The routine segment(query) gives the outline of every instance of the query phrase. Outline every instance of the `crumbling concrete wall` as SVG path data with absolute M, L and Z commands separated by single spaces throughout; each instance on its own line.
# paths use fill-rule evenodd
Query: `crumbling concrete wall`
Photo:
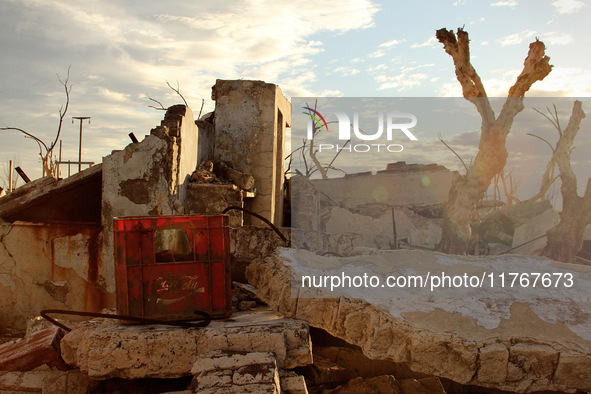
M 215 161 L 228 163 L 237 170 L 254 175 L 257 194 L 248 208 L 263 216 L 277 225 L 281 225 L 283 200 L 282 191 L 284 176 L 284 130 L 291 124 L 291 105 L 278 86 L 260 81 L 226 80 L 217 80 L 212 93 L 212 98 L 216 101 L 215 114 Z M 261 224 L 254 217 L 250 224 Z
M 104 271 L 100 257 L 100 227 L 89 225 L 39 224 L 18 222 L 14 224 L 3 223 L 0 227 L 0 335 L 23 334 L 28 320 L 37 316 L 42 309 L 59 309 L 97 311 L 114 304 L 114 293 L 107 291 L 106 283 L 110 280 L 102 275 Z
M 128 145 L 123 151 L 116 151 L 103 159 L 103 178 L 102 223 L 104 230 L 102 253 L 102 258 L 107 271 L 104 275 L 107 280 L 107 290 L 115 292 L 115 284 L 112 217 L 183 214 L 183 205 L 187 196 L 187 185 L 190 176 L 197 166 L 197 128 L 194 121 L 192 111 L 187 107 L 180 105 L 169 108 L 160 126 L 156 128 L 141 142 Z
M 189 183 L 187 187 L 187 199 L 184 206 L 184 212 L 191 215 L 198 214 L 221 214 L 227 207 L 232 206 L 243 207 L 243 198 L 242 191 L 234 185 L 228 184 L 223 185 L 204 183 Z M 241 226 L 243 221 L 243 212 L 235 209 L 227 212 L 229 216 L 229 226 L 234 227 Z
M 435 165 L 407 165 L 403 162 L 389 164 L 386 170 L 377 172 L 374 176 L 369 173 L 347 175 L 340 178 L 312 180 L 313 184 L 322 192 L 336 199 L 346 205 L 354 205 L 376 203 L 382 203 L 395 206 L 428 205 L 443 203 L 447 201 L 453 173 L 443 167 Z

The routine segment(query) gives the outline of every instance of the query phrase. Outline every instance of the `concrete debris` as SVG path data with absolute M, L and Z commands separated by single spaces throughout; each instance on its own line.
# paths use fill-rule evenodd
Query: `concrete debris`
M 313 393 L 320 393 L 327 389 L 331 389 L 346 383 L 355 376 L 350 376 L 349 371 L 344 367 L 329 360 L 315 354 L 314 357 L 314 363 L 305 367 L 300 369 L 301 374 L 305 377 L 308 390 Z
M 195 376 L 190 386 L 194 391 L 189 392 L 208 393 L 261 393 L 308 394 L 304 378 L 291 371 L 286 371 L 278 368 L 275 355 L 269 352 L 252 352 L 248 353 L 234 352 L 212 352 L 212 353 L 200 355 L 190 371 Z
M 289 394 L 308 394 L 308 390 L 306 384 L 305 378 L 292 371 L 288 371 L 280 369 L 279 374 L 280 382 L 282 393 Z
M 60 355 L 60 341 L 64 334 L 63 330 L 55 326 L 51 326 L 32 333 L 21 340 L 9 342 L 0 345 L 0 371 L 29 371 L 44 364 L 63 370 L 67 369 Z
M 301 264 L 308 264 L 307 269 L 323 266 L 342 271 L 353 258 L 321 257 L 309 252 L 283 249 L 277 256 L 255 260 L 247 269 L 247 277 L 259 295 L 270 307 L 286 316 L 307 321 L 312 326 L 322 328 L 332 335 L 362 348 L 365 355 L 373 359 L 388 359 L 398 363 L 405 363 L 414 371 L 452 380 L 460 384 L 480 386 L 515 392 L 554 391 L 574 392 L 591 390 L 591 333 L 587 314 L 581 312 L 588 309 L 590 299 L 574 295 L 540 301 L 523 289 L 506 289 L 496 298 L 479 299 L 479 290 L 456 300 L 443 297 L 385 299 L 361 295 L 356 299 L 343 295 L 339 298 L 301 298 L 304 294 L 300 289 L 300 298 L 292 298 L 292 272 L 298 277 Z M 472 270 L 482 271 L 484 263 L 488 272 L 494 271 L 494 267 L 525 267 L 530 273 L 537 270 L 569 272 L 577 277 L 578 288 L 585 288 L 591 280 L 591 271 L 585 267 L 558 263 L 536 257 L 507 256 L 502 259 L 473 259 L 416 251 L 379 252 L 378 257 L 371 256 L 372 264 L 358 268 L 364 272 L 395 272 L 397 264 L 417 266 L 417 274 L 437 273 L 443 269 L 448 276 Z
M 31 393 L 54 394 L 86 394 L 94 392 L 94 389 L 99 385 L 98 381 L 90 380 L 86 374 L 82 373 L 78 370 L 64 371 L 53 371 L 8 372 L 0 372 L 0 393 L 6 394 Z
M 347 381 L 357 377 L 368 378 L 384 375 L 394 375 L 398 380 L 409 379 L 420 379 L 430 377 L 430 375 L 412 371 L 407 364 L 401 363 L 395 363 L 390 360 L 383 360 L 371 359 L 366 356 L 360 348 L 356 347 L 323 346 L 314 344 L 314 366 L 319 358 L 329 361 L 345 369 Z M 304 370 L 312 366 L 301 368 Z
M 191 175 L 189 182 L 192 183 L 211 183 L 216 181 L 216 177 L 213 172 L 214 166 L 213 160 L 208 159 L 201 162 L 197 168 Z M 222 183 L 221 181 L 217 183 Z
M 331 390 L 324 391 L 323 394 L 447 394 L 438 378 L 427 378 L 419 380 L 413 379 L 406 379 L 399 382 L 394 376 L 388 375 L 385 375 L 367 379 L 359 377 L 352 380 L 348 383 Z
M 251 174 L 247 174 L 234 169 L 229 164 L 215 162 L 210 158 L 201 162 L 197 168 L 191 175 L 189 182 L 198 184 L 203 183 L 207 184 L 212 183 L 222 185 L 232 184 L 243 190 L 251 192 L 255 192 L 255 179 Z
M 512 242 L 512 254 L 529 255 L 540 255 L 541 251 L 546 245 L 546 237 L 544 237 L 547 231 L 559 223 L 559 215 L 551 208 L 532 218 L 525 223 L 515 229 Z
M 64 337 L 62 343 L 64 360 L 71 366 L 79 368 L 93 379 L 122 378 L 126 379 L 149 378 L 170 378 L 179 377 L 189 374 L 196 358 L 205 353 L 226 351 L 239 352 L 272 352 L 279 367 L 288 369 L 312 363 L 311 343 L 307 323 L 285 318 L 265 308 L 259 307 L 255 311 L 237 312 L 229 319 L 213 321 L 209 326 L 199 329 L 184 329 L 175 327 L 155 325 L 141 326 L 92 327 L 84 326 L 74 329 Z
M 232 206 L 244 207 L 244 193 L 239 190 L 237 186 L 230 184 L 202 183 L 189 183 L 187 186 L 187 199 L 185 203 L 185 212 L 190 215 L 199 214 L 221 214 L 227 207 Z M 238 210 L 228 211 L 229 219 L 229 225 L 232 227 L 238 227 L 243 225 L 244 217 L 243 213 Z
M 251 174 L 247 174 L 239 171 L 235 169 L 224 163 L 219 163 L 215 169 L 215 172 L 219 174 L 219 176 L 225 179 L 234 184 L 243 190 L 250 191 L 255 191 L 255 179 Z
M 281 388 L 277 364 L 273 353 L 265 352 L 252 352 L 248 353 L 213 353 L 200 355 L 190 371 L 195 377 L 191 385 L 198 393 L 281 393 Z
M 504 209 L 499 210 L 482 217 L 481 223 L 475 228 L 475 232 L 479 234 L 479 237 L 482 242 L 503 243 L 511 246 L 515 229 L 525 224 L 533 218 L 552 208 L 552 206 L 549 201 L 541 201 L 534 203 L 517 205 Z

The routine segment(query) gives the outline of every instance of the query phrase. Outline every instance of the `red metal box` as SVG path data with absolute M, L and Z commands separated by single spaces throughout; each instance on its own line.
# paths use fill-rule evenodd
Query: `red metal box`
M 231 313 L 231 290 L 228 215 L 199 216 L 175 216 L 125 217 L 113 219 L 118 313 L 136 317 L 155 318 L 167 320 L 196 320 L 195 310 L 205 311 L 214 317 L 228 317 Z

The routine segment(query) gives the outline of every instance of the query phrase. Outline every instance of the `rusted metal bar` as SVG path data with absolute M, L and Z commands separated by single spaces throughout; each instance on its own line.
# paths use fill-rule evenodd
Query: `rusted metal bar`
M 31 181 L 30 179 L 20 167 L 21 166 L 17 166 L 15 169 L 16 171 L 21 177 L 25 182 L 25 183 L 29 183 Z
M 290 245 L 288 240 L 280 231 L 276 226 L 267 219 L 264 217 L 256 213 L 241 207 L 235 206 L 229 206 L 221 213 L 224 214 L 231 210 L 239 210 L 249 214 L 261 220 L 271 227 L 279 236 L 285 243 L 286 245 Z
M 145 324 L 158 324 L 176 326 L 188 328 L 200 328 L 209 325 L 211 321 L 211 317 L 208 313 L 196 310 L 193 312 L 197 315 L 203 317 L 203 321 L 198 323 L 193 323 L 186 321 L 168 321 L 157 319 L 150 319 L 121 315 L 96 313 L 79 311 L 59 310 L 44 310 L 39 313 L 43 318 L 49 321 L 53 324 L 69 332 L 72 330 L 68 327 L 54 319 L 48 316 L 48 314 L 57 314 L 104 318 L 124 320 Z

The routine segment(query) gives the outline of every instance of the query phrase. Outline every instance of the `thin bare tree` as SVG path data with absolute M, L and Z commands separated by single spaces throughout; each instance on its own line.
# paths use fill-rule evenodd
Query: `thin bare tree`
M 59 109 L 59 120 L 55 139 L 48 145 L 42 140 L 31 133 L 16 127 L 0 127 L 0 130 L 12 130 L 20 132 L 24 134 L 26 138 L 31 138 L 38 144 L 40 157 L 42 162 L 42 172 L 44 177 L 49 175 L 56 176 L 57 168 L 56 162 L 53 159 L 53 153 L 60 136 L 64 119 L 68 110 L 70 101 L 70 93 L 73 85 L 69 83 L 70 71 L 71 65 L 68 69 L 66 79 L 63 80 L 56 74 L 59 81 L 62 85 L 65 91 L 66 101 Z
M 575 263 L 576 254 L 580 251 L 583 245 L 583 235 L 586 227 L 591 221 L 591 178 L 588 179 L 585 192 L 583 197 L 578 196 L 577 189 L 577 179 L 571 166 L 570 160 L 573 142 L 581 123 L 582 119 L 586 117 L 580 101 L 575 101 L 570 119 L 567 126 L 563 131 L 560 127 L 556 112 L 553 124 L 559 131 L 560 136 L 553 153 L 551 162 L 555 162 L 558 166 L 560 174 L 563 205 L 559 224 L 547 231 L 547 244 L 542 254 L 551 259 L 568 263 Z

